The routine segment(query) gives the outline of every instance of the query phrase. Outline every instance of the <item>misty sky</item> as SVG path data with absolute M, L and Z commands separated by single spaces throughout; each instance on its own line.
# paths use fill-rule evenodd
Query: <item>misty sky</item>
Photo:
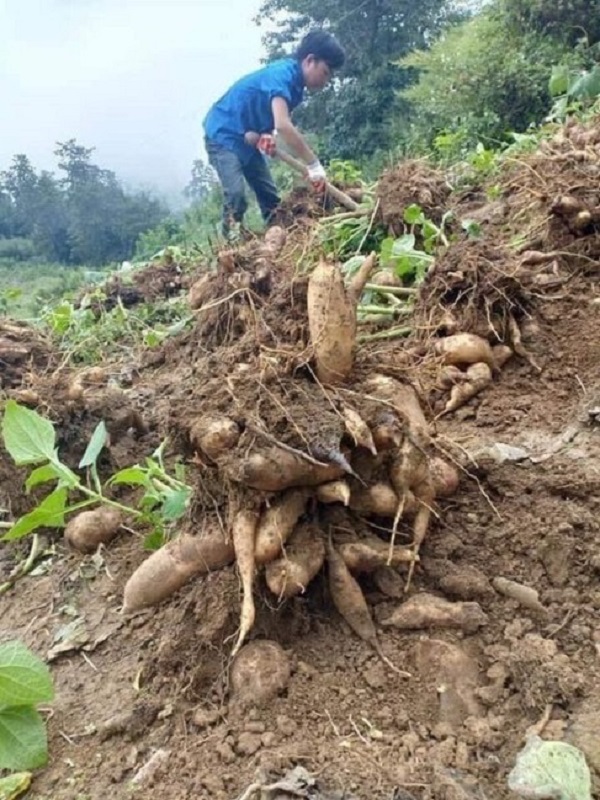
M 96 147 L 93 161 L 103 168 L 113 169 L 121 180 L 137 187 L 157 187 L 173 196 L 188 183 L 192 161 L 202 155 L 202 119 L 211 104 L 238 76 L 257 67 L 262 54 L 261 37 L 264 31 L 251 23 L 261 0 L 0 0 L 0 95 L 3 110 L 0 125 L 0 170 L 8 166 L 14 153 L 26 153 L 36 168 L 55 169 L 54 144 L 72 137 L 85 147 Z

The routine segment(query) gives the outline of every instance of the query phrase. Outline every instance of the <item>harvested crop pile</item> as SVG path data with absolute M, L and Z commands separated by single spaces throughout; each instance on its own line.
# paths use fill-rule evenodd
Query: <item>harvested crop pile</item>
M 272 227 L 262 241 L 219 253 L 217 272 L 203 275 L 189 292 L 198 320 L 194 329 L 165 349 L 164 379 L 158 393 L 169 413 L 171 433 L 178 449 L 194 460 L 198 468 L 192 527 L 198 526 L 197 546 L 174 544 L 170 551 L 153 555 L 134 573 L 124 593 L 129 612 L 164 599 L 166 586 L 179 587 L 183 581 L 159 579 L 171 557 L 181 578 L 190 577 L 218 564 L 212 556 L 215 547 L 236 561 L 242 589 L 240 630 L 236 650 L 251 631 L 255 614 L 253 589 L 264 570 L 266 585 L 278 601 L 305 593 L 310 581 L 328 564 L 334 603 L 355 632 L 380 652 L 369 610 L 355 576 L 390 565 L 403 570 L 407 584 L 428 528 L 436 496 L 457 488 L 456 476 L 448 482 L 449 465 L 434 466 L 427 423 L 412 385 L 373 371 L 356 370 L 356 304 L 377 261 L 374 255 L 365 258 L 360 270 L 346 284 L 338 265 L 323 259 L 309 276 L 295 275 L 296 242 L 287 242 L 282 228 Z M 189 368 L 201 380 L 172 381 L 173 373 Z M 409 524 L 414 546 L 400 546 L 397 536 Z

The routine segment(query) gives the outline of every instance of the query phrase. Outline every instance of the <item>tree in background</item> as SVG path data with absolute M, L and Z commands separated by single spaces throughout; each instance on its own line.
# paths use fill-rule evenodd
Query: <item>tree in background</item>
M 184 190 L 184 195 L 193 203 L 202 203 L 207 200 L 212 191 L 218 184 L 214 170 L 201 159 L 193 161 L 191 177 L 190 181 Z
M 26 155 L 20 154 L 14 157 L 12 163 L 8 169 L 0 174 L 1 187 L 4 193 L 10 198 L 12 210 L 11 217 L 11 235 L 15 237 L 26 237 L 31 234 L 33 227 L 33 214 L 37 196 L 38 178 L 34 169 Z
M 72 139 L 58 145 L 56 154 L 61 175 L 57 178 L 53 173 L 43 171 L 38 175 L 26 155 L 17 155 L 8 169 L 0 175 L 0 238 L 6 240 L 1 249 L 3 253 L 23 254 L 23 258 L 30 258 L 33 252 L 45 260 L 67 264 L 82 264 L 99 265 L 130 258 L 141 233 L 154 226 L 168 214 L 168 208 L 145 192 L 126 193 L 113 173 L 92 163 L 93 148 L 84 148 Z
M 547 35 L 573 45 L 585 38 L 590 46 L 600 41 L 600 0 L 503 0 L 503 8 L 508 22 L 522 30 L 528 30 Z
M 455 5 L 445 0 L 327 0 L 264 0 L 257 18 L 258 24 L 270 24 L 274 29 L 263 38 L 270 58 L 290 53 L 299 39 L 313 26 L 323 26 L 336 35 L 347 51 L 347 63 L 337 81 L 326 90 L 313 97 L 296 115 L 305 129 L 317 135 L 322 153 L 326 156 L 347 159 L 369 156 L 392 145 L 393 116 L 407 112 L 407 102 L 398 98 L 398 91 L 411 83 L 413 70 L 399 68 L 392 63 L 417 48 L 425 48 L 457 15 Z
M 539 124 L 549 112 L 551 105 L 549 82 L 553 67 L 560 62 L 579 67 L 585 63 L 585 56 L 580 49 L 574 49 L 564 34 L 572 29 L 563 15 L 563 24 L 557 27 L 541 20 L 549 20 L 552 7 L 558 20 L 557 6 L 579 5 L 579 0 L 498 0 L 484 7 L 478 15 L 442 35 L 430 49 L 411 53 L 400 61 L 400 68 L 417 70 L 420 74 L 418 83 L 402 91 L 402 99 L 411 106 L 412 143 L 424 151 L 434 144 L 451 159 L 480 141 L 491 147 L 505 141 L 509 132 L 523 132 L 532 124 Z M 587 15 L 577 12 L 570 20 L 578 19 L 583 27 L 588 21 Z M 600 0 L 592 0 L 591 5 L 598 5 Z M 558 36 L 550 35 L 556 29 Z
M 126 194 L 112 171 L 99 168 L 91 160 L 93 150 L 80 146 L 72 139 L 64 143 L 59 143 L 56 152 L 59 168 L 64 174 L 61 184 L 64 190 L 68 212 L 68 233 L 71 250 L 70 260 L 74 263 L 102 264 L 129 258 L 133 252 L 136 241 L 141 233 L 157 224 L 168 212 L 162 204 L 145 193 Z

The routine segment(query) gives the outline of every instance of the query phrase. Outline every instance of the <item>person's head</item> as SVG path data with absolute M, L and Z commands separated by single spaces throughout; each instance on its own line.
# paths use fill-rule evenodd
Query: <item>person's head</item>
M 303 38 L 294 55 L 301 66 L 306 87 L 311 90 L 319 90 L 324 88 L 331 78 L 334 71 L 342 67 L 345 60 L 345 52 L 339 43 L 333 35 L 323 30 L 315 30 L 310 32 Z

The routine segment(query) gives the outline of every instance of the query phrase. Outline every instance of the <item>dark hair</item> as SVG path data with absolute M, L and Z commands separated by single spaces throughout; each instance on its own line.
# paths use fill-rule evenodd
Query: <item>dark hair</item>
M 323 30 L 318 30 L 311 31 L 305 35 L 295 52 L 294 57 L 301 62 L 306 58 L 311 55 L 320 60 L 324 60 L 333 71 L 342 67 L 345 61 L 345 51 L 333 35 Z

